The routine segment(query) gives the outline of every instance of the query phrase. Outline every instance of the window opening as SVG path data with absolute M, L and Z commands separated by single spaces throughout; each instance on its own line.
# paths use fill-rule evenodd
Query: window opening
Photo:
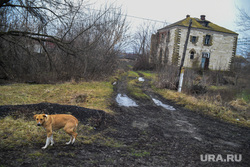
M 192 36 L 192 41 L 191 39 L 192 43 L 195 43 L 197 38 L 196 36 Z
M 211 44 L 210 43 L 211 37 L 210 35 L 206 35 L 205 38 L 204 44 L 207 45 Z
M 194 54 L 195 54 L 192 50 L 190 54 L 190 59 L 194 59 Z

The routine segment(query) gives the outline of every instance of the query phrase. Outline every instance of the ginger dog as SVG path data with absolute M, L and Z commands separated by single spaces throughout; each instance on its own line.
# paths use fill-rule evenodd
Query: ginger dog
M 45 128 L 47 135 L 46 143 L 44 147 L 42 147 L 42 149 L 46 149 L 50 143 L 51 147 L 54 144 L 52 131 L 54 130 L 58 130 L 59 129 L 64 128 L 65 132 L 71 136 L 70 141 L 66 143 L 67 145 L 72 144 L 74 143 L 77 136 L 76 130 L 78 125 L 78 121 L 74 116 L 65 114 L 50 115 L 42 114 L 38 114 L 33 116 L 36 121 L 38 126 L 42 126 Z

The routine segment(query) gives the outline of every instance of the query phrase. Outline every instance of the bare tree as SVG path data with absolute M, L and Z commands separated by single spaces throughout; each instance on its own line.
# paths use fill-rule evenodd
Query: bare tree
M 134 69 L 138 70 L 145 69 L 151 69 L 151 67 L 149 63 L 149 59 L 151 42 L 151 36 L 156 30 L 156 25 L 157 24 L 149 22 L 151 23 L 144 23 L 138 27 L 138 29 L 135 33 L 133 37 L 133 42 L 132 40 L 134 53 L 138 55 L 139 57 L 134 67 Z
M 121 9 L 113 5 L 107 5 L 103 8 L 99 10 L 94 9 L 86 2 L 82 0 L 12 0 L 5 0 L 0 3 L 0 54 L 0 67 L 5 74 L 10 78 L 22 78 L 24 74 L 27 77 L 31 76 L 33 80 L 44 78 L 48 79 L 48 75 L 51 75 L 51 78 L 57 78 L 61 80 L 65 80 L 76 77 L 77 78 L 95 77 L 108 74 L 114 70 L 116 62 L 116 55 L 121 47 L 123 39 L 127 29 L 126 19 L 122 14 Z
M 246 44 L 243 45 L 238 45 L 238 49 L 242 56 L 236 56 L 233 61 L 232 64 L 232 68 L 235 78 L 235 84 L 236 86 L 245 87 L 246 84 L 248 87 L 250 78 L 248 72 L 249 74 L 250 64 L 250 45 Z M 238 8 L 238 13 L 239 11 L 238 17 L 236 23 L 238 27 L 240 32 L 241 32 L 244 40 L 244 38 L 246 39 L 250 38 L 249 34 L 250 32 L 250 16 L 245 9 L 241 8 Z M 242 81 L 241 82 L 241 83 L 238 82 Z
M 240 28 L 239 30 L 243 32 L 250 31 L 250 17 L 248 13 L 247 13 L 245 9 L 241 8 L 238 8 L 238 12 L 239 12 L 238 18 L 236 22 L 237 24 Z

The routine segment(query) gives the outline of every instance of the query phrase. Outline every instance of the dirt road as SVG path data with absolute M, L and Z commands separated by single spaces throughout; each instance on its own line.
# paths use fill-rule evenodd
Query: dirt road
M 120 145 L 112 146 L 108 146 L 100 144 L 79 144 L 77 143 L 73 146 L 67 146 L 60 144 L 54 147 L 50 147 L 46 150 L 39 150 L 42 145 L 35 145 L 31 148 L 17 148 L 1 150 L 0 165 L 7 166 L 103 166 L 126 166 L 130 167 L 135 166 L 147 166 L 151 167 L 166 166 L 174 167 L 179 166 L 188 166 L 192 167 L 197 166 L 246 166 L 250 166 L 250 129 L 230 124 L 190 111 L 186 110 L 154 93 L 148 86 L 146 79 L 141 89 L 151 98 L 146 100 L 139 99 L 135 99 L 129 96 L 126 86 L 127 78 L 126 76 L 116 83 L 112 109 L 116 114 L 113 116 L 104 115 L 102 111 L 91 110 L 72 106 L 65 106 L 54 104 L 41 104 L 26 106 L 0 106 L 0 113 L 20 111 L 25 111 L 19 109 L 26 107 L 25 112 L 31 111 L 33 107 L 51 113 L 59 113 L 65 110 L 70 112 L 83 122 L 91 116 L 91 112 L 95 117 L 99 117 L 103 119 L 96 131 L 100 132 L 106 130 L 104 136 L 114 139 L 120 143 Z M 123 106 L 116 102 L 118 93 L 121 97 L 128 97 L 137 104 L 133 107 Z M 34 158 L 26 156 L 38 151 L 40 156 Z

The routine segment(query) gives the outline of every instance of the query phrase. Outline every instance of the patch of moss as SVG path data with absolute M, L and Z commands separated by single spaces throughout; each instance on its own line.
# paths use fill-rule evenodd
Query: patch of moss
M 203 22 L 199 19 L 197 18 L 193 18 L 190 17 L 186 18 L 177 22 L 167 26 L 162 29 L 173 27 L 176 26 L 182 26 L 187 27 L 189 26 L 189 22 L 191 18 L 192 20 L 192 27 L 195 28 L 203 29 L 208 30 L 227 33 L 238 35 L 236 32 L 229 30 L 223 27 L 217 25 L 211 22 L 206 20 L 208 22 L 208 26 L 207 27 L 203 26 L 200 22 Z
M 137 77 L 138 79 L 139 75 L 137 72 L 133 71 L 128 71 L 128 77 L 132 78 L 136 78 Z

